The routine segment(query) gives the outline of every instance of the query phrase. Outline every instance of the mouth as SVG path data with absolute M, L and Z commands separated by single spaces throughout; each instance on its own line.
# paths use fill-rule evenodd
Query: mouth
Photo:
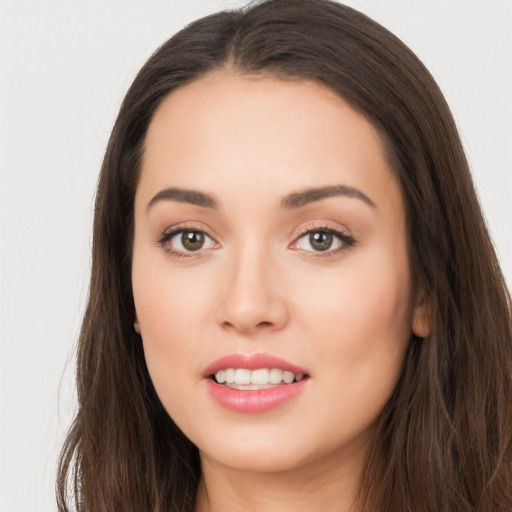
M 269 411 L 282 405 L 302 393 L 307 386 L 310 376 L 306 370 L 280 358 L 266 354 L 259 354 L 247 355 L 233 354 L 224 357 L 211 364 L 203 373 L 207 388 L 210 394 L 219 405 L 234 412 L 245 413 L 260 413 Z

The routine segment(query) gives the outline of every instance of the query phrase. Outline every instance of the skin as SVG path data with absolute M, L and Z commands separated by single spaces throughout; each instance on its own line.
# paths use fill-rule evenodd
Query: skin
M 135 327 L 142 337 L 147 364 L 157 393 L 171 417 L 200 450 L 203 474 L 198 492 L 197 511 L 260 511 L 352 510 L 352 504 L 361 465 L 378 418 L 396 386 L 412 331 L 423 337 L 429 332 L 422 297 L 412 295 L 406 244 L 404 207 L 399 185 L 384 155 L 381 141 L 374 127 L 339 97 L 321 84 L 304 81 L 284 81 L 268 77 L 247 77 L 225 69 L 207 75 L 171 93 L 158 108 L 150 125 L 135 203 L 135 229 L 132 278 L 137 321 Z M 231 353 L 275 355 L 307 369 L 310 376 L 302 393 L 276 409 L 260 414 L 243 414 L 223 409 L 208 393 L 201 372 L 216 359 Z M 335 185 L 351 186 L 364 194 L 374 205 L 358 197 L 335 195 L 294 208 L 282 208 L 283 198 L 308 188 Z M 204 248 L 177 258 L 168 251 L 179 248 L 180 235 L 162 245 L 162 235 L 180 227 L 208 233 Z M 157 200 L 147 207 L 156 194 L 172 186 L 213 195 L 221 207 L 214 209 L 170 199 Z M 341 250 L 314 251 L 305 230 L 322 231 L 327 225 L 356 240 L 352 246 L 334 240 Z

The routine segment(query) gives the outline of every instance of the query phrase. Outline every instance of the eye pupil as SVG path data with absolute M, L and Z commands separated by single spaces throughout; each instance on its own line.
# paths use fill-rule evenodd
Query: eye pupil
M 315 232 L 310 234 L 309 240 L 312 248 L 318 251 L 325 251 L 329 249 L 332 245 L 333 239 L 333 235 L 329 233 L 323 232 Z
M 183 246 L 186 250 L 192 251 L 196 251 L 202 248 L 204 244 L 205 238 L 204 233 L 199 232 L 195 231 L 184 231 L 182 235 L 181 241 Z

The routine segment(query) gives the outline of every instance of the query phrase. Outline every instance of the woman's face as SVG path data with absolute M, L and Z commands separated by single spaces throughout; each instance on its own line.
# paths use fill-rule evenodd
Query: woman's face
M 217 71 L 171 93 L 158 108 L 149 128 L 135 204 L 135 229 L 132 278 L 137 318 L 136 329 L 141 333 L 147 364 L 154 386 L 166 410 L 207 461 L 238 469 L 276 471 L 323 463 L 359 464 L 378 417 L 395 388 L 412 331 L 422 331 L 421 307 L 413 301 L 406 246 L 404 208 L 399 185 L 383 154 L 382 144 L 373 126 L 326 87 L 312 82 L 241 76 L 227 71 Z

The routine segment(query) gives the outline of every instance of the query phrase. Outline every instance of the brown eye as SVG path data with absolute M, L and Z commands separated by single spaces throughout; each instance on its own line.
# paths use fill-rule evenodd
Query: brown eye
M 292 244 L 291 248 L 313 253 L 318 253 L 333 254 L 342 249 L 351 247 L 355 244 L 355 240 L 350 236 L 346 235 L 340 231 L 328 227 L 324 228 L 313 229 L 308 231 L 303 234 Z
M 205 241 L 205 237 L 204 233 L 196 231 L 183 231 L 181 237 L 181 242 L 184 248 L 188 251 L 196 251 L 202 248 Z
M 217 245 L 215 241 L 204 232 L 199 230 L 179 230 L 165 236 L 161 243 L 168 252 L 176 254 L 184 254 L 201 251 L 207 249 L 215 248 Z
M 312 248 L 316 251 L 324 251 L 328 250 L 332 247 L 333 239 L 333 234 L 320 231 L 318 232 L 313 232 L 309 234 L 309 242 Z

